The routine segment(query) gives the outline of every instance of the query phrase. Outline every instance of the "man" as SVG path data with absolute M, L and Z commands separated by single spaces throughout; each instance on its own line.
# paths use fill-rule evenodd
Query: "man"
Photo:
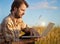
M 27 28 L 27 25 L 23 22 L 22 17 L 24 14 L 27 7 L 28 9 L 28 5 L 26 1 L 24 0 L 17 0 L 13 1 L 11 8 L 11 13 L 5 18 L 4 19 L 2 23 L 1 24 L 2 29 L 2 33 L 4 37 L 5 41 L 6 44 L 11 44 L 12 41 L 19 41 L 19 37 L 21 36 L 21 30 L 23 30 Z M 22 36 L 24 34 L 23 32 Z M 28 29 L 27 32 L 29 31 Z M 22 42 L 21 44 L 23 44 Z M 33 44 L 32 42 L 31 44 Z M 28 34 L 29 34 L 29 33 L 28 32 Z

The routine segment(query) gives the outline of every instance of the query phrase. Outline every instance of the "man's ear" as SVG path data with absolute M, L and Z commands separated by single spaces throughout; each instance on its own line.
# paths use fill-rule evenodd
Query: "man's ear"
M 14 12 L 17 12 L 17 8 L 15 6 L 14 8 Z

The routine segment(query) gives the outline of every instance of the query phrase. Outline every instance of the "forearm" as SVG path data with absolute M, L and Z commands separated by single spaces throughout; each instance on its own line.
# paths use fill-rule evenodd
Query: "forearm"
M 30 28 L 29 28 L 25 27 L 27 28 L 22 29 L 23 32 L 30 32 Z

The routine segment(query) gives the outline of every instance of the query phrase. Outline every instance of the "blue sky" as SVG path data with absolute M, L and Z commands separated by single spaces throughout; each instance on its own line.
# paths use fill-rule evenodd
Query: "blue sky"
M 24 22 L 29 25 L 31 26 L 42 25 L 46 25 L 50 22 L 54 22 L 57 26 L 60 26 L 60 0 L 25 0 L 28 2 L 29 6 L 29 8 L 27 8 L 25 15 L 23 17 Z M 0 0 L 0 24 L 2 22 L 3 18 L 7 16 L 8 14 L 9 16 L 10 10 L 12 8 L 10 8 L 13 1 L 14 0 Z

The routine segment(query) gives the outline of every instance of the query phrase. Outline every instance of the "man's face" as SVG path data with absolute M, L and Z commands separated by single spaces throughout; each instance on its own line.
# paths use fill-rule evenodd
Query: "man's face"
M 22 17 L 24 14 L 26 9 L 26 5 L 24 3 L 18 8 L 17 9 L 17 10 L 15 14 L 15 17 L 18 18 L 22 18 Z

